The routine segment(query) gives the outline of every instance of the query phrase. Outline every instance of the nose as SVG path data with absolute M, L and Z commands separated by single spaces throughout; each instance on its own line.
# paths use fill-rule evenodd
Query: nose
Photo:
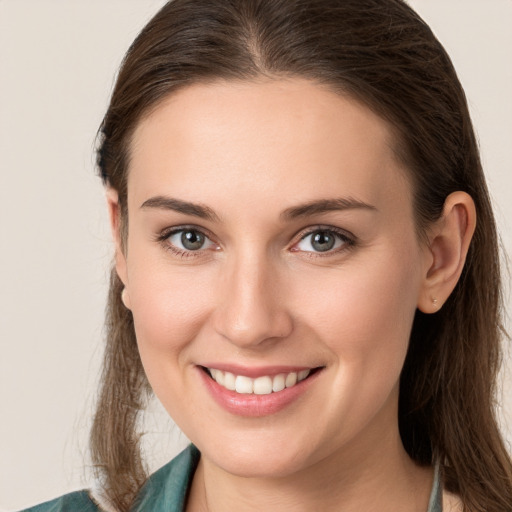
M 214 327 L 217 333 L 239 347 L 254 348 L 268 344 L 289 336 L 293 329 L 292 317 L 286 307 L 285 293 L 280 284 L 280 280 L 275 266 L 264 256 L 257 257 L 253 254 L 245 258 L 240 257 L 223 269 L 218 297 L 218 306 L 214 313 Z

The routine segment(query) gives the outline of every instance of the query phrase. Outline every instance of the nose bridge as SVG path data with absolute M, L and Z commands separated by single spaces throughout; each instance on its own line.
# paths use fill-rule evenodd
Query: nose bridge
M 292 326 L 291 318 L 282 299 L 282 294 L 277 293 L 279 278 L 278 264 L 263 250 L 257 250 L 246 247 L 227 258 L 226 264 L 221 279 L 219 307 L 216 312 L 215 326 L 217 331 L 231 342 L 240 346 L 254 346 L 271 339 L 283 338 L 291 332 Z

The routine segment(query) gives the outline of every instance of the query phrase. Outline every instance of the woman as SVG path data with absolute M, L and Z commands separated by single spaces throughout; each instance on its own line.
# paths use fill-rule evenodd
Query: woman
M 117 254 L 109 298 L 108 337 L 101 394 L 90 441 L 100 487 L 92 496 L 77 492 L 36 510 L 135 510 L 431 510 L 503 511 L 512 509 L 512 468 L 494 419 L 493 394 L 500 353 L 499 284 L 496 232 L 465 97 L 447 55 L 426 25 L 400 0 L 224 0 L 176 0 L 166 5 L 139 35 L 126 56 L 101 131 L 98 164 L 105 184 Z M 194 445 L 147 480 L 138 444 L 137 418 L 152 390 Z

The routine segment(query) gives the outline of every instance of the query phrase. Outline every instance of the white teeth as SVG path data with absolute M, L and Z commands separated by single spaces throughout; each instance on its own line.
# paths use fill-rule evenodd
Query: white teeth
M 252 379 L 248 377 L 242 376 L 238 375 L 240 376 L 236 376 L 235 385 L 235 389 L 237 393 L 246 394 L 251 394 L 253 391 L 253 379 Z
M 284 374 L 280 374 L 275 376 L 273 380 L 273 384 L 272 388 L 273 392 L 277 392 L 281 391 L 286 388 L 285 387 L 285 381 L 286 377 Z
M 272 393 L 273 386 L 272 379 L 268 376 L 264 376 L 255 379 L 253 385 L 253 390 L 255 394 L 264 395 Z
M 286 377 L 285 384 L 287 388 L 294 386 L 297 382 L 297 373 L 293 372 L 290 372 Z
M 221 370 L 217 370 L 219 374 L 220 373 L 224 373 L 224 383 L 222 384 L 218 381 L 222 379 L 216 380 L 218 379 L 214 377 L 214 378 L 219 384 L 224 386 L 227 389 L 233 391 L 236 389 L 235 381 L 235 377 L 232 373 L 226 372 L 225 373 L 220 371 Z
M 225 385 L 225 376 L 224 372 L 220 371 L 221 370 L 216 370 L 216 373 L 214 379 L 221 385 Z
M 309 375 L 310 371 L 309 369 L 305 369 L 307 370 L 303 370 L 299 372 L 298 373 L 298 380 L 299 382 L 303 380 Z
M 302 370 L 299 372 L 291 372 L 287 374 L 278 374 L 273 377 L 269 376 L 262 376 L 255 379 L 240 375 L 235 375 L 229 372 L 224 372 L 214 368 L 208 368 L 211 377 L 220 385 L 229 390 L 242 394 L 249 394 L 266 395 L 275 392 L 283 391 L 283 389 L 292 387 L 309 376 L 311 370 Z

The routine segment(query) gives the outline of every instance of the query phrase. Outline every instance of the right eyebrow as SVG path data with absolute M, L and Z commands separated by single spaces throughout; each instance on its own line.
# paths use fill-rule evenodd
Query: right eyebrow
M 151 209 L 149 208 L 168 210 L 174 211 L 188 215 L 215 222 L 219 221 L 218 215 L 210 208 L 199 203 L 194 203 L 173 198 L 166 196 L 156 196 L 147 200 L 141 205 L 140 209 Z
M 355 209 L 361 209 L 369 211 L 378 212 L 378 209 L 374 206 L 358 200 L 349 197 L 347 198 L 321 199 L 321 200 L 314 201 L 288 208 L 281 214 L 281 218 L 287 220 L 321 214 L 331 211 L 339 211 Z

